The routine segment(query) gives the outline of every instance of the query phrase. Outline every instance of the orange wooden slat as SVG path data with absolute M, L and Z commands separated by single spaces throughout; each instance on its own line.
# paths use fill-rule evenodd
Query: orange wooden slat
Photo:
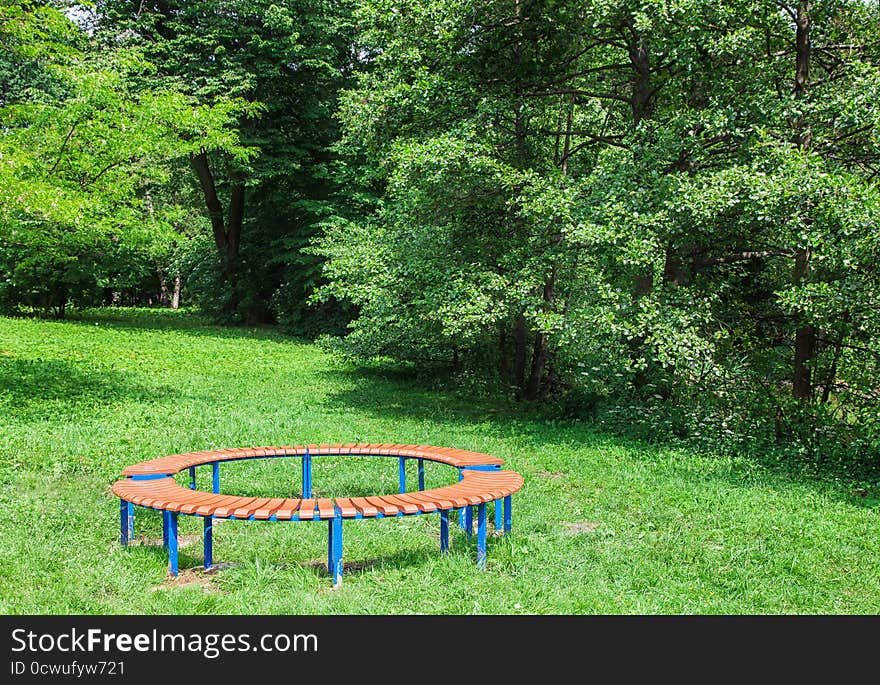
M 303 499 L 301 502 L 297 513 L 300 519 L 305 520 L 310 520 L 314 518 L 314 512 L 316 504 L 316 499 Z
M 300 506 L 301 502 L 300 498 L 286 498 L 281 506 L 275 510 L 274 514 L 278 519 L 289 520 L 293 518 Z
M 201 516 L 214 515 L 218 507 L 227 507 L 236 503 L 240 498 L 236 496 L 222 495 L 220 500 L 217 500 L 202 504 L 197 506 L 194 513 Z
M 195 514 L 199 506 L 205 506 L 219 503 L 225 496 L 218 494 L 214 494 L 198 503 L 189 503 L 182 507 L 181 506 L 180 512 L 186 514 Z
M 357 510 L 351 502 L 350 498 L 336 498 L 335 503 L 339 509 L 343 518 L 352 518 L 357 516 Z
M 317 500 L 317 506 L 319 518 L 324 519 L 333 518 L 335 515 L 335 507 L 332 499 L 321 498 Z
M 215 517 L 226 518 L 233 515 L 234 510 L 243 507 L 257 499 L 252 497 L 236 497 L 233 501 L 217 507 L 212 513 Z
M 377 508 L 371 504 L 363 497 L 350 498 L 350 503 L 360 512 L 362 516 L 369 518 L 370 517 L 375 517 L 379 513 Z
M 421 511 L 424 513 L 429 513 L 437 510 L 438 508 L 436 503 L 429 499 L 424 500 L 420 500 L 412 493 L 396 494 L 396 498 L 414 505 Z
M 399 512 L 398 507 L 389 503 L 379 497 L 369 496 L 365 497 L 366 501 L 374 506 L 386 516 L 396 516 Z
M 272 498 L 262 498 L 253 501 L 246 505 L 240 506 L 234 510 L 233 515 L 237 518 L 248 518 L 256 512 L 260 508 L 268 504 Z
M 261 520 L 266 520 L 279 508 L 284 504 L 285 500 L 284 498 L 273 498 L 254 510 L 253 514 L 254 518 Z
M 409 515 L 419 513 L 419 507 L 411 502 L 401 499 L 399 495 L 382 495 L 380 499 L 397 508 L 405 514 Z

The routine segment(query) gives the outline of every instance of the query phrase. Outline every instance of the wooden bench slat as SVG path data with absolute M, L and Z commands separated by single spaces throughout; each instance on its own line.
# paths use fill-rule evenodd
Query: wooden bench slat
M 423 513 L 428 514 L 441 508 L 436 498 L 432 497 L 426 497 L 422 498 L 416 497 L 417 493 L 411 492 L 407 492 L 396 496 L 405 501 L 411 502 L 417 506 Z
M 281 506 L 279 507 L 273 512 L 277 519 L 288 520 L 292 519 L 298 510 L 301 504 L 301 500 L 298 498 L 286 498 Z
M 272 498 L 254 511 L 253 514 L 256 519 L 265 520 L 269 518 L 275 511 L 283 506 L 285 499 L 283 498 Z
M 357 510 L 349 498 L 335 498 L 336 505 L 340 510 L 341 516 L 345 518 L 354 518 L 357 514 Z
M 402 499 L 400 495 L 384 495 L 379 498 L 397 508 L 405 514 L 409 515 L 418 513 L 420 509 L 418 506 L 406 500 Z
M 210 496 L 206 498 L 202 501 L 197 503 L 188 503 L 182 507 L 181 506 L 180 512 L 186 514 L 195 514 L 200 506 L 208 506 L 213 504 L 215 505 L 225 498 L 224 496 L 219 494 L 212 494 L 208 493 Z
M 313 519 L 314 517 L 316 503 L 316 499 L 302 499 L 297 513 L 300 519 L 307 520 Z
M 270 502 L 272 498 L 263 498 L 252 501 L 250 504 L 240 506 L 234 509 L 233 514 L 236 518 L 248 518 L 256 512 L 259 508 L 263 507 Z
M 252 497 L 250 498 L 235 498 L 235 501 L 225 504 L 226 505 L 216 507 L 212 514 L 216 517 L 223 518 L 227 518 L 234 515 L 234 511 L 239 508 L 243 507 L 258 499 Z
M 194 514 L 202 516 L 214 515 L 218 507 L 225 507 L 234 506 L 242 498 L 235 496 L 221 495 L 221 499 L 213 501 L 197 506 Z
M 170 493 L 171 497 L 175 500 L 172 505 L 168 507 L 170 511 L 182 512 L 185 507 L 194 507 L 199 504 L 203 504 L 215 495 L 200 491 L 191 491 L 186 497 L 182 496 L 177 493 Z
M 371 504 L 363 497 L 356 497 L 349 500 L 350 504 L 356 508 L 364 517 L 376 517 L 379 512 L 377 508 Z
M 319 518 L 323 519 L 334 518 L 336 513 L 333 499 L 321 498 L 317 500 L 317 505 Z
M 367 502 L 375 507 L 386 516 L 396 516 L 400 511 L 398 507 L 385 501 L 381 497 L 375 496 L 367 496 L 365 498 Z

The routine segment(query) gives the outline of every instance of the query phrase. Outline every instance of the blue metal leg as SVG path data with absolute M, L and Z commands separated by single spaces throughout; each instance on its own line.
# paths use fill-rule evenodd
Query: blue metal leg
M 477 563 L 480 569 L 486 569 L 486 549 L 487 527 L 487 520 L 486 503 L 482 503 L 478 505 L 478 522 L 477 545 Z
M 302 467 L 302 477 L 303 485 L 302 489 L 303 493 L 302 495 L 303 499 L 311 499 L 313 494 L 312 489 L 312 461 L 310 453 L 307 451 L 303 458 Z
M 179 571 L 178 564 L 178 512 L 163 511 L 163 516 L 167 519 L 168 539 L 169 565 L 169 572 L 176 577 Z
M 495 517 L 494 522 L 494 529 L 497 531 L 501 531 L 503 524 L 503 514 L 502 499 L 501 498 L 494 500 L 494 513 Z
M 403 457 L 399 457 L 399 493 L 406 493 L 406 481 L 405 458 Z
M 425 490 L 425 481 L 424 460 L 419 458 L 417 462 L 418 466 L 418 487 L 420 491 Z
M 162 511 L 162 527 L 163 545 L 163 549 L 167 550 L 169 547 L 169 520 L 167 514 L 170 513 L 166 511 Z
M 449 512 L 448 510 L 440 510 L 440 549 L 441 553 L 448 553 L 449 549 L 449 524 L 448 520 Z
M 512 514 L 511 510 L 512 506 L 512 495 L 507 495 L 504 499 L 504 532 L 506 533 L 511 531 L 512 525 Z
M 332 575 L 334 587 L 340 585 L 342 581 L 343 566 L 342 561 L 342 518 L 338 513 L 334 518 L 329 521 L 328 552 L 328 572 Z
M 465 513 L 465 508 L 459 508 L 457 516 L 458 520 L 459 526 L 462 530 L 466 530 Z M 463 480 L 463 474 L 462 469 L 458 470 L 459 481 Z
M 213 544 L 212 540 L 213 518 L 212 516 L 206 516 L 203 518 L 204 528 L 203 542 L 204 554 L 204 569 L 207 570 L 211 569 L 213 565 Z
M 219 462 L 214 462 L 212 465 L 212 493 L 220 493 L 220 466 Z
M 193 465 L 193 467 L 189 467 L 190 483 L 190 489 L 195 490 L 196 488 L 196 469 Z
M 120 541 L 123 546 L 127 546 L 133 537 L 134 512 L 132 503 L 120 499 Z
M 468 505 L 465 509 L 465 528 L 467 536 L 471 538 L 473 531 L 473 507 Z

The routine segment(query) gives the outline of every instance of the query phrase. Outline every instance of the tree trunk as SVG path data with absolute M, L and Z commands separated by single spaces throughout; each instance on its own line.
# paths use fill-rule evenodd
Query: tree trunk
M 666 282 L 681 286 L 687 284 L 689 280 L 682 258 L 675 250 L 672 245 L 667 245 L 665 257 L 663 278 Z
M 239 253 L 245 202 L 245 185 L 243 176 L 238 171 L 231 171 L 229 175 L 231 182 L 228 229 L 227 234 L 227 249 L 226 254 L 227 260 L 231 262 L 237 259 Z
M 547 356 L 547 339 L 544 333 L 538 332 L 535 337 L 529 378 L 524 391 L 523 398 L 527 400 L 534 400 L 539 398 L 542 394 L 542 381 L 544 374 Z
M 525 379 L 527 348 L 527 333 L 524 315 L 520 313 L 515 316 L 513 328 L 514 356 L 514 378 L 517 399 L 521 399 L 525 389 Z
M 213 174 L 209 165 L 206 151 L 203 149 L 199 154 L 190 154 L 190 161 L 197 175 L 211 222 L 215 244 L 221 255 L 225 258 L 227 254 L 228 244 L 227 234 L 223 216 L 223 209 L 217 192 Z
M 651 67 L 650 56 L 645 37 L 636 30 L 631 19 L 628 27 L 630 36 L 628 47 L 629 57 L 633 72 L 633 78 L 630 101 L 633 134 L 637 135 L 641 122 L 651 117 L 652 111 Z M 649 266 L 633 276 L 632 287 L 632 298 L 635 303 L 653 290 L 653 269 Z M 645 355 L 644 337 L 640 335 L 633 337 L 629 344 L 629 353 L 632 360 L 637 363 Z M 637 371 L 633 380 L 636 387 L 641 389 L 647 382 L 647 377 L 644 371 Z M 638 145 L 634 145 L 633 154 L 635 164 L 639 166 Z
M 814 327 L 806 322 L 797 328 L 795 335 L 792 392 L 794 398 L 803 401 L 809 401 L 813 395 L 813 388 L 810 364 L 815 354 L 816 340 L 816 332 Z M 810 29 L 811 25 L 809 0 L 802 0 L 797 9 L 795 46 L 796 62 L 794 94 L 797 99 L 805 98 L 809 82 L 809 72 L 811 53 Z M 797 249 L 795 257 L 794 280 L 795 285 L 799 285 L 807 279 L 809 273 L 811 254 L 811 249 L 808 245 Z M 805 122 L 801 116 L 795 123 L 795 143 L 801 150 L 808 150 L 811 144 L 811 134 Z M 811 217 L 805 217 L 808 223 Z
M 160 286 L 158 300 L 159 304 L 166 305 L 170 302 L 170 297 L 164 272 L 162 270 L 158 270 L 157 274 Z
M 179 307 L 181 288 L 181 278 L 179 274 L 176 274 L 173 281 L 173 289 L 171 297 L 171 308 L 176 311 Z
M 513 326 L 514 360 L 514 369 L 515 395 L 517 400 L 523 399 L 526 393 L 526 377 L 528 334 L 524 315 L 521 311 L 515 316 Z M 514 138 L 517 165 L 521 168 L 526 168 L 526 126 L 521 84 L 517 81 L 514 88 L 515 102 L 513 109 L 514 117 Z M 513 62 L 519 72 L 522 62 L 522 40 L 517 40 L 513 47 Z M 523 233 L 525 228 L 521 212 L 517 211 L 515 215 L 515 222 L 519 234 Z M 518 23 L 522 15 L 522 5 L 521 0 L 515 0 L 515 16 Z
M 499 327 L 498 352 L 499 356 L 499 364 L 498 369 L 499 377 L 503 383 L 508 380 L 509 369 L 508 358 L 508 343 L 507 328 L 505 324 L 501 323 Z
M 542 388 L 548 356 L 548 342 L 546 334 L 538 332 L 535 339 L 530 373 L 528 382 L 525 389 L 525 399 L 530 400 L 537 399 L 542 396 Z M 554 266 L 543 290 L 544 311 L 549 311 L 552 306 L 555 292 L 555 286 L 556 270 Z
M 796 399 L 807 401 L 812 398 L 813 390 L 810 363 L 815 353 L 816 332 L 814 327 L 808 323 L 797 328 L 795 336 L 794 355 L 793 395 Z M 807 276 L 810 258 L 810 249 L 799 250 L 795 260 L 795 274 L 794 278 L 795 284 L 800 284 Z

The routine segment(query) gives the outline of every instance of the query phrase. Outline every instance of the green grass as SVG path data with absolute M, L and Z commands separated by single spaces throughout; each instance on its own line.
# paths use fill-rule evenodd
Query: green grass
M 345 364 L 308 343 L 286 338 L 270 330 L 215 328 L 189 314 L 105 310 L 68 322 L 0 318 L 0 612 L 11 613 L 880 613 L 880 536 L 876 499 L 861 497 L 832 482 L 800 482 L 747 461 L 693 454 L 597 434 L 587 426 L 539 420 L 432 390 L 415 376 Z M 454 527 L 451 555 L 438 554 L 437 516 L 351 522 L 345 525 L 346 574 L 342 588 L 333 590 L 326 574 L 326 523 L 221 522 L 215 532 L 215 558 L 225 566 L 207 577 L 201 572 L 200 519 L 181 519 L 181 579 L 167 580 L 158 514 L 137 510 L 137 543 L 125 550 L 118 546 L 118 504 L 108 489 L 125 464 L 170 453 L 231 446 L 337 441 L 423 443 L 458 447 L 496 454 L 525 476 L 525 489 L 514 498 L 514 534 L 490 538 L 488 570 L 481 573 L 474 564 L 475 544 Z M 390 492 L 396 488 L 396 462 L 382 459 L 319 459 L 314 477 L 319 496 Z M 268 460 L 224 466 L 224 492 L 288 496 L 300 488 L 297 460 Z M 454 472 L 439 465 L 428 465 L 428 487 L 453 481 Z

